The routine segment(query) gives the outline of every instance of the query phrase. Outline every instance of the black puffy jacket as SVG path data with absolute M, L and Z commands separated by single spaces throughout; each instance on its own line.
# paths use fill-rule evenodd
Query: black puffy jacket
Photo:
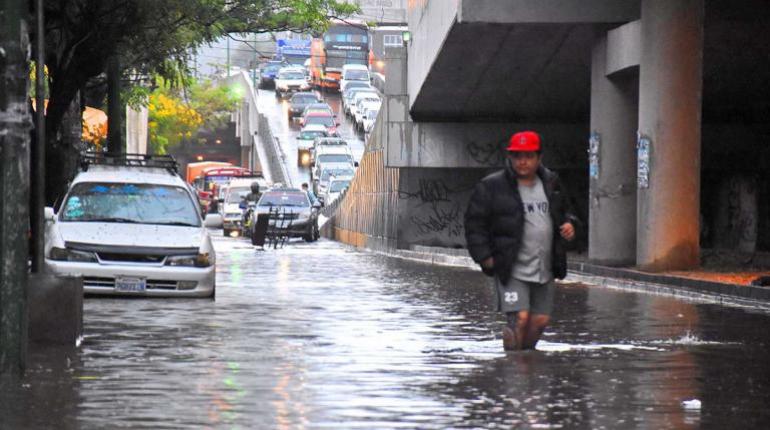
M 503 284 L 507 284 L 510 278 L 513 264 L 516 260 L 523 234 L 524 222 L 524 210 L 516 179 L 516 174 L 506 160 L 504 169 L 484 177 L 473 191 L 465 215 L 465 232 L 467 247 L 470 255 L 477 264 L 492 256 L 494 260 L 494 271 L 484 271 L 489 275 L 496 275 Z M 549 202 L 550 213 L 554 230 L 552 267 L 554 278 L 561 279 L 566 276 L 566 242 L 559 233 L 559 226 L 569 221 L 577 228 L 578 223 L 557 174 L 540 165 L 537 173 L 543 183 L 545 193 Z

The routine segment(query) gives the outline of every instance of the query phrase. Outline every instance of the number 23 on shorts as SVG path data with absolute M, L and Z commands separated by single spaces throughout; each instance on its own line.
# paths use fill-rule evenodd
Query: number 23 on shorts
M 508 303 L 516 303 L 518 300 L 518 293 L 516 292 L 505 292 L 504 297 L 505 302 Z

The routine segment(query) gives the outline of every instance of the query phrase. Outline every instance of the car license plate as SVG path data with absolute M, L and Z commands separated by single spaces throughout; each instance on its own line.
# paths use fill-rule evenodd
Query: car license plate
M 146 289 L 146 281 L 144 278 L 130 277 L 116 277 L 115 284 L 115 291 L 122 292 L 144 292 Z

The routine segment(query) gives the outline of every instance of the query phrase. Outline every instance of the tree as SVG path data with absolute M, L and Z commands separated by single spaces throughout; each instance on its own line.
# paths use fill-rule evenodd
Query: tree
M 104 79 L 107 58 L 118 54 L 125 70 L 136 70 L 143 74 L 157 73 L 175 83 L 179 83 L 180 77 L 188 74 L 186 66 L 190 49 L 229 33 L 264 32 L 287 30 L 298 31 L 318 30 L 325 26 L 329 18 L 345 16 L 357 11 L 357 6 L 336 0 L 52 0 L 45 0 L 46 37 L 46 65 L 49 71 L 49 102 L 46 118 L 47 158 L 47 202 L 51 202 L 62 193 L 72 172 L 62 171 L 62 159 L 74 157 L 78 149 L 74 142 L 62 141 L 62 127 L 65 116 L 80 92 L 92 79 Z
M 208 129 L 216 129 L 224 127 L 229 120 L 230 113 L 237 107 L 237 103 L 243 98 L 243 94 L 235 88 L 216 85 L 211 80 L 199 81 L 192 80 L 183 87 L 176 87 L 169 85 L 165 80 L 158 78 L 161 85 L 150 94 L 148 103 L 150 146 L 154 154 L 165 154 L 169 148 L 177 145 L 183 141 L 191 139 L 201 127 Z

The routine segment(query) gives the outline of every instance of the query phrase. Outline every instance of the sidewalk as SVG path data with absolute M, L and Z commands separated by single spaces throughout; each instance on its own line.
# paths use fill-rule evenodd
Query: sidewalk
M 566 281 L 570 280 L 613 288 L 673 295 L 681 297 L 705 300 L 725 304 L 765 308 L 770 309 L 770 287 L 751 285 L 751 281 L 760 276 L 770 276 L 770 254 L 754 254 L 751 261 L 747 261 L 745 256 L 725 251 L 704 250 L 702 256 L 703 266 L 696 270 L 659 273 L 642 272 L 633 268 L 621 268 L 604 266 L 588 263 L 586 254 L 570 254 L 568 261 L 569 275 Z M 457 249 L 421 246 L 414 246 L 409 250 L 374 251 L 394 257 L 435 264 L 479 269 L 464 249 Z

